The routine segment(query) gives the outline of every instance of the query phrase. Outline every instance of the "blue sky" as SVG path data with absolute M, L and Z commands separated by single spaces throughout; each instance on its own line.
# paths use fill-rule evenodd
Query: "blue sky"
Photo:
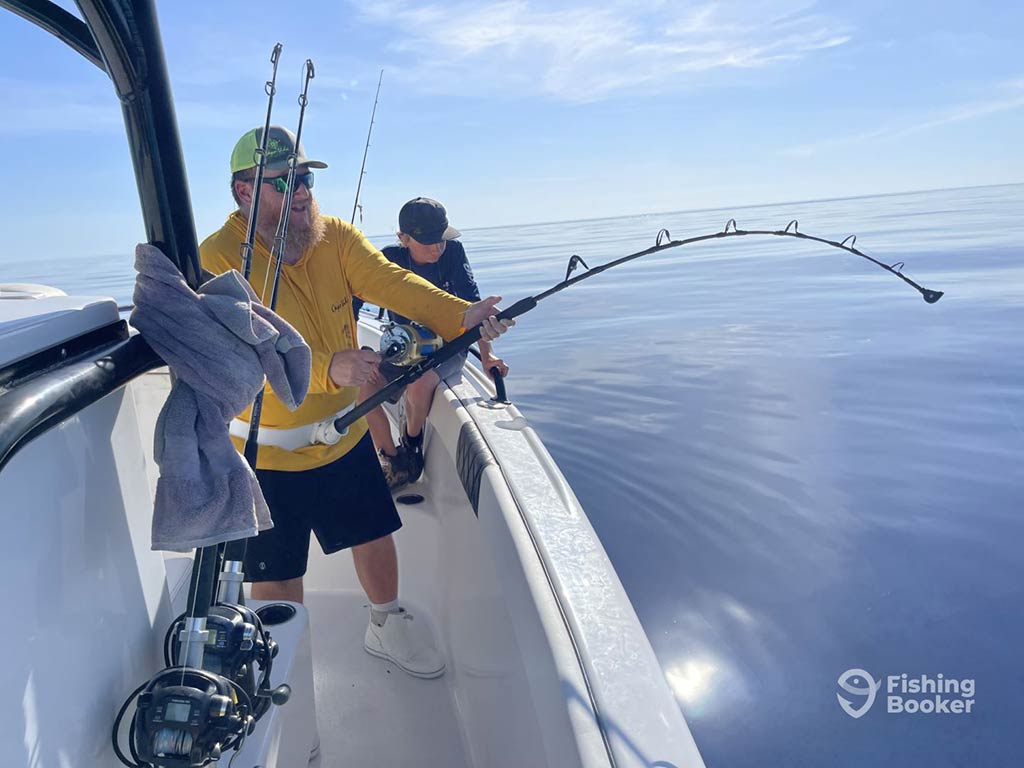
M 305 2 L 163 2 L 159 10 L 200 237 L 217 227 L 230 209 L 227 159 L 237 135 L 263 121 L 270 51 L 277 40 L 284 44 L 274 122 L 295 126 L 303 62 L 309 56 L 316 64 L 304 134 L 307 151 L 331 165 L 318 174 L 316 189 L 324 211 L 349 218 L 378 74 L 384 68 L 384 80 L 363 188 L 364 230 L 375 236 L 393 231 L 400 203 L 417 195 L 435 196 L 448 206 L 453 224 L 465 228 L 1024 181 L 1019 137 L 1024 136 L 1024 63 L 1020 56 L 1024 4 L 1017 2 L 804 2 L 800 0 L 539 2 L 520 0 L 489 2 Z M 0 108 L 8 178 L 0 203 L 8 247 L 19 253 L 107 254 L 128 251 L 143 233 L 118 106 L 106 76 L 42 31 L 7 12 L 0 13 Z

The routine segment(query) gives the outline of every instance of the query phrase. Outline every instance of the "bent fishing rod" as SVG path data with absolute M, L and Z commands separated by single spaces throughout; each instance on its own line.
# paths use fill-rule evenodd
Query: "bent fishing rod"
M 361 166 L 350 223 L 354 225 L 357 208 L 360 212 L 360 218 L 362 222 L 362 208 L 359 204 L 362 180 L 365 173 L 366 162 L 373 128 L 376 108 L 378 103 L 383 73 L 384 69 L 381 69 L 375 96 L 366 142 L 364 148 L 364 153 Z
M 578 255 L 573 255 L 568 262 L 565 279 L 542 293 L 524 298 L 496 315 L 498 320 L 513 319 L 535 308 L 539 302 L 586 279 L 617 266 L 642 257 L 671 249 L 706 241 L 748 236 L 777 236 L 813 241 L 849 252 L 867 260 L 892 274 L 918 291 L 927 303 L 932 304 L 942 298 L 943 292 L 925 288 L 902 273 L 903 262 L 887 264 L 855 248 L 856 235 L 851 235 L 840 242 L 798 232 L 798 220 L 791 220 L 783 230 L 742 230 L 738 228 L 735 219 L 730 219 L 721 231 L 674 241 L 666 228 L 657 233 L 655 245 L 645 249 L 592 268 Z M 398 394 L 404 387 L 451 358 L 467 349 L 480 338 L 482 325 L 478 324 L 410 366 L 407 371 L 399 376 L 335 421 L 334 428 L 340 432 L 382 403 Z M 582 264 L 587 271 L 572 278 L 572 273 Z

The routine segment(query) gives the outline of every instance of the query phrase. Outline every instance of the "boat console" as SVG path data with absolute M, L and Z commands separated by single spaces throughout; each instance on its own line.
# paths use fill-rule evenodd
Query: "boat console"
M 74 765 L 117 765 L 109 734 L 117 711 L 132 690 L 164 668 L 162 641 L 173 619 L 184 611 L 192 558 L 184 555 L 164 556 L 150 548 L 153 487 L 151 403 L 144 376 L 111 391 L 35 435 L 12 435 L 20 416 L 37 404 L 40 382 L 47 380 L 46 393 L 65 391 L 56 401 L 73 401 L 82 376 L 109 363 L 111 350 L 125 344 L 130 332 L 111 299 L 63 295 L 57 288 L 0 285 L 0 434 L 7 430 L 7 450 L 0 472 L 0 497 L 7 522 L 0 550 L 0 578 L 13 587 L 7 593 L 8 616 L 20 618 L 5 635 L 2 682 L 19 702 L 18 716 L 0 731 L 0 750 L 13 764 L 57 764 L 67 756 Z M 271 688 L 290 687 L 288 705 L 271 707 L 241 745 L 240 764 L 305 768 L 318 745 L 308 613 L 300 604 L 266 605 L 254 600 L 246 610 L 257 612 L 277 649 L 272 662 Z M 165 680 L 156 683 L 140 703 L 149 719 L 171 720 L 184 712 L 181 696 L 171 696 Z M 168 749 L 170 739 L 183 739 L 187 729 L 164 729 L 154 748 Z M 223 704 L 216 689 L 204 699 L 206 707 Z M 121 744 L 127 745 L 127 722 Z M 72 699 L 76 707 L 59 706 Z

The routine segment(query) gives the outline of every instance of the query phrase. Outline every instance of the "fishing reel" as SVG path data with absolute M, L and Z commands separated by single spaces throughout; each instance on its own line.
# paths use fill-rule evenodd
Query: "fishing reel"
M 134 722 L 134 751 L 142 765 L 164 768 L 197 768 L 218 760 L 225 750 L 239 748 L 245 736 L 252 732 L 255 726 L 251 703 L 243 691 L 224 677 L 204 670 L 185 667 L 170 667 L 153 677 L 139 696 Z
M 205 619 L 206 638 L 203 646 L 202 669 L 185 665 L 186 643 L 180 638 L 189 636 L 185 614 L 173 621 L 165 638 L 164 651 L 166 668 L 134 691 L 123 704 L 116 718 L 112 735 L 115 752 L 123 764 L 132 768 L 197 768 L 218 760 L 226 750 L 241 748 L 245 736 L 252 733 L 258 720 L 273 706 L 288 702 L 292 689 L 285 683 L 271 690 L 269 683 L 274 658 L 278 652 L 278 645 L 265 630 L 257 613 L 245 606 L 227 603 L 211 606 Z M 131 727 L 132 761 L 124 756 L 118 745 L 118 734 L 121 722 L 133 700 L 137 704 Z M 257 682 L 256 665 L 261 669 Z
M 430 329 L 415 323 L 402 324 L 392 322 L 382 327 L 380 349 L 383 360 L 393 365 L 405 367 L 417 363 L 426 356 L 435 352 L 443 345 L 443 340 Z
M 226 603 L 220 603 L 210 607 L 206 620 L 207 637 L 203 653 L 203 668 L 207 671 L 224 677 L 240 687 L 255 705 L 253 715 L 258 720 L 269 708 L 271 703 L 284 704 L 291 693 L 287 684 L 271 690 L 269 684 L 273 661 L 278 652 L 278 645 L 264 629 L 259 616 L 246 606 Z M 185 617 L 181 616 L 173 623 L 169 631 L 171 646 L 168 653 L 165 643 L 165 662 L 169 667 L 183 663 L 183 645 L 180 637 Z M 255 667 L 258 663 L 261 675 L 257 683 Z

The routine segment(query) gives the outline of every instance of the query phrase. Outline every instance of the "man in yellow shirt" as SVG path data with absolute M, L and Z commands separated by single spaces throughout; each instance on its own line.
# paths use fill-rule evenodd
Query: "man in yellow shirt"
M 313 352 L 309 393 L 300 407 L 290 412 L 267 387 L 261 418 L 257 475 L 273 517 L 275 527 L 249 540 L 244 568 L 255 599 L 302 601 L 311 530 L 327 555 L 351 547 L 356 572 L 372 606 L 364 645 L 369 653 L 391 660 L 408 673 L 425 678 L 442 675 L 445 663 L 429 637 L 417 634 L 420 623 L 399 620 L 405 610 L 399 606 L 397 556 L 391 533 L 402 526 L 362 418 L 333 444 L 303 439 L 356 401 L 358 387 L 368 381 L 380 360 L 378 353 L 358 349 L 351 303 L 354 292 L 379 305 L 390 307 L 452 339 L 464 329 L 482 322 L 482 337 L 492 341 L 513 323 L 494 318 L 499 296 L 471 304 L 450 295 L 387 260 L 356 228 L 336 218 L 321 215 L 312 191 L 314 168 L 326 168 L 323 162 L 308 159 L 299 146 L 294 191 L 275 311 L 300 331 Z M 253 129 L 238 141 L 231 157 L 232 194 L 238 206 L 221 229 L 209 236 L 199 248 L 203 267 L 214 274 L 240 268 L 240 247 L 245 238 L 262 129 Z M 295 136 L 288 130 L 274 125 L 270 131 L 250 279 L 253 289 L 269 304 L 273 272 L 269 254 L 285 197 L 288 157 L 295 147 Z M 236 446 L 241 452 L 249 418 L 248 410 L 231 423 Z

